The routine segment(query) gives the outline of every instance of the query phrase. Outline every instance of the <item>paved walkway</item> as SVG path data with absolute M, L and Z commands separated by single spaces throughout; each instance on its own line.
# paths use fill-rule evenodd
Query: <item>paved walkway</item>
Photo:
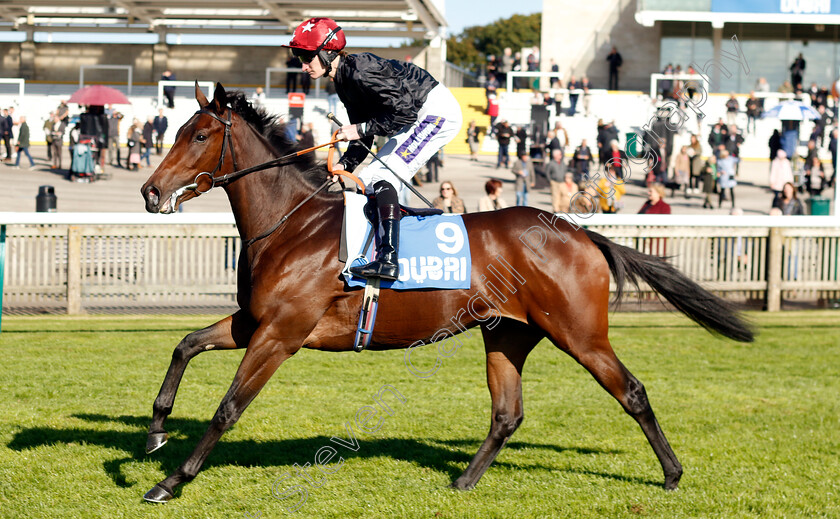
M 77 183 L 66 180 L 66 171 L 49 170 L 45 146 L 35 146 L 30 150 L 38 165 L 35 170 L 28 170 L 28 161 L 23 157 L 21 169 L 15 169 L 7 164 L 0 164 L 0 177 L 4 183 L 0 194 L 0 211 L 30 212 L 35 210 L 35 199 L 40 185 L 51 185 L 55 187 L 58 212 L 143 212 L 145 208 L 139 189 L 164 157 L 152 155 L 152 167 L 145 167 L 136 172 L 109 166 L 106 171 L 112 174 L 112 178 L 92 183 Z M 481 156 L 478 162 L 471 162 L 467 156 L 447 156 L 439 179 L 452 181 L 470 211 L 476 210 L 479 198 L 484 195 L 483 186 L 489 178 L 498 178 L 505 182 L 504 199 L 512 206 L 515 199 L 513 189 L 513 175 L 508 169 L 495 169 L 495 157 Z M 765 161 L 746 161 L 741 165 L 736 192 L 737 206 L 742 208 L 746 214 L 768 214 L 772 198 L 767 186 L 769 163 Z M 715 210 L 702 209 L 703 194 L 693 194 L 688 200 L 679 195 L 675 198 L 665 197 L 675 214 L 728 214 L 731 204 L 727 201 L 720 210 L 715 197 Z M 230 210 L 227 200 L 222 190 L 216 190 L 184 204 L 184 212 L 226 212 Z M 646 190 L 640 181 L 644 176 L 641 168 L 633 168 L 627 191 L 625 213 L 636 213 L 646 200 Z M 551 210 L 549 189 L 531 191 L 529 198 L 530 206 Z M 439 184 L 426 184 L 418 189 L 430 200 L 438 195 Z M 823 195 L 834 199 L 834 188 L 824 191 Z M 423 205 L 415 197 L 413 205 Z M 65 156 L 64 163 L 69 164 L 69 156 Z

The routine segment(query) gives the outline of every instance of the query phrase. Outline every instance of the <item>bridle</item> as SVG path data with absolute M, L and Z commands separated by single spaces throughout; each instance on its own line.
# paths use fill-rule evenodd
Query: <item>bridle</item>
M 201 109 L 195 112 L 195 115 L 205 114 L 211 117 L 224 125 L 224 134 L 219 161 L 212 172 L 201 172 L 194 178 L 194 182 L 175 191 L 171 197 L 173 208 L 177 198 L 187 190 L 192 190 L 199 195 L 204 194 L 216 187 L 226 186 L 234 180 L 253 172 L 269 169 L 287 163 L 290 159 L 326 146 L 330 146 L 328 162 L 328 172 L 347 176 L 353 180 L 364 190 L 364 184 L 355 176 L 344 171 L 332 172 L 332 157 L 336 141 L 335 134 L 330 142 L 303 150 L 241 170 L 238 169 L 231 133 L 232 121 L 232 109 L 228 107 L 225 120 L 214 112 L 205 109 Z M 288 220 L 293 213 L 323 190 L 333 181 L 328 177 L 317 189 L 300 202 L 267 231 L 253 238 L 244 241 L 245 248 L 260 240 L 269 236 Z M 222 167 L 229 147 L 234 171 L 218 177 L 215 175 Z M 204 176 L 208 176 L 210 183 L 209 189 L 202 191 L 199 187 L 199 179 Z
M 196 112 L 196 115 L 203 114 L 210 116 L 224 125 L 224 134 L 219 161 L 212 172 L 200 172 L 194 179 L 193 185 L 196 187 L 187 186 L 187 190 L 191 188 L 200 195 L 208 192 L 215 187 L 226 185 L 233 179 L 229 177 L 234 173 L 239 173 L 233 144 L 231 135 L 232 117 L 232 109 L 228 108 L 226 112 L 227 118 L 223 119 L 213 112 L 205 109 L 201 109 Z M 230 151 L 234 172 L 217 178 L 215 175 L 221 168 L 225 160 L 226 152 L 229 147 Z M 210 183 L 210 187 L 205 191 L 199 190 L 199 179 L 205 175 L 209 177 Z M 266 163 L 256 166 L 259 167 L 269 163 Z M 266 169 L 271 166 L 266 166 Z

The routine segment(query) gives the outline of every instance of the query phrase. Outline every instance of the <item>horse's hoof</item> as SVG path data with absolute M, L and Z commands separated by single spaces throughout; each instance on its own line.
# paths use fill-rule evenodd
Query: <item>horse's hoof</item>
M 146 449 L 147 454 L 151 453 L 157 450 L 166 444 L 168 440 L 168 433 L 164 432 L 158 432 L 156 433 L 149 433 L 147 438 Z
M 450 488 L 463 491 L 467 491 L 471 490 L 476 486 L 457 480 L 449 485 L 449 489 Z
M 672 475 L 666 477 L 664 483 L 664 489 L 670 491 L 677 490 L 679 482 L 681 478 L 682 474 L 682 469 L 680 471 Z
M 156 485 L 142 497 L 146 502 L 158 503 L 166 503 L 174 497 L 172 493 L 163 488 L 160 484 Z

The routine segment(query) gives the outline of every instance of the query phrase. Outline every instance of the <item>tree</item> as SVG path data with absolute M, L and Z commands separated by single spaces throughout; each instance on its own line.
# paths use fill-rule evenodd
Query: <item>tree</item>
M 515 52 L 525 47 L 539 46 L 541 38 L 541 13 L 536 13 L 529 15 L 514 15 L 506 19 L 501 19 L 489 25 L 468 27 L 460 34 L 447 38 L 447 60 L 457 65 L 468 69 L 477 70 L 484 66 L 487 55 L 492 54 L 497 56 L 501 55 L 505 47 L 509 47 Z

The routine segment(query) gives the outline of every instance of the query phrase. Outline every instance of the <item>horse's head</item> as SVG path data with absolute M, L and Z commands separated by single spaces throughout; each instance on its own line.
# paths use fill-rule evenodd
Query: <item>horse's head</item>
M 227 106 L 227 95 L 221 84 L 217 82 L 213 99 L 209 101 L 195 82 L 195 96 L 200 108 L 177 132 L 175 142 L 170 151 L 155 171 L 141 188 L 147 211 L 153 213 L 173 213 L 180 204 L 212 188 L 212 176 L 219 176 L 232 170 L 233 164 L 231 151 L 233 144 L 231 139 L 226 137 L 226 129 L 228 124 L 232 125 L 235 115 Z

